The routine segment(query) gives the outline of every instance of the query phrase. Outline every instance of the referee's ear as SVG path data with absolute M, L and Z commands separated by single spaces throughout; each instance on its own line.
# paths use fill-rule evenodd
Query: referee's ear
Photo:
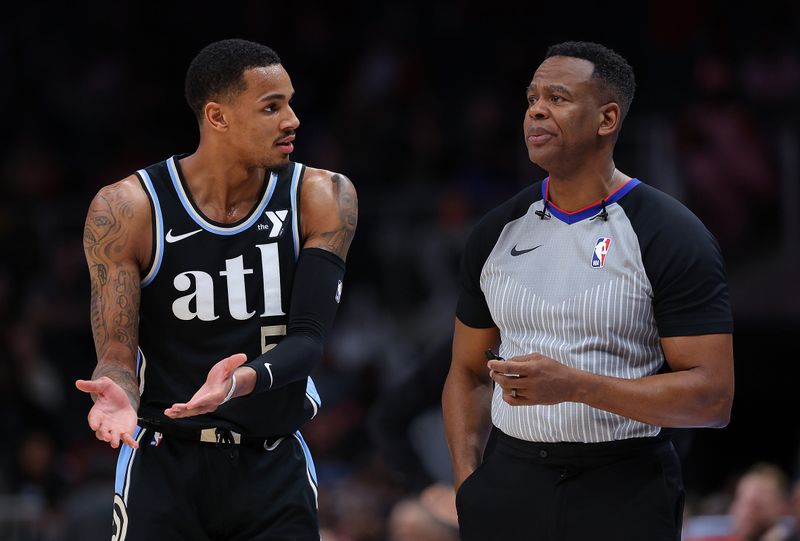
M 602 137 L 615 136 L 619 130 L 621 123 L 621 110 L 619 104 L 615 102 L 610 102 L 601 106 L 598 113 L 599 115 L 599 119 L 598 136 Z

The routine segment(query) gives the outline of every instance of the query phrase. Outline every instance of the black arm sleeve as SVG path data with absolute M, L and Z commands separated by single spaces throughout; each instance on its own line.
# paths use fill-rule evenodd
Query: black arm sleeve
M 257 379 L 253 393 L 264 392 L 306 378 L 316 366 L 322 356 L 326 335 L 333 325 L 340 299 L 345 268 L 344 261 L 333 253 L 317 248 L 306 248 L 301 251 L 295 272 L 286 335 L 274 348 L 245 364 L 256 371 Z

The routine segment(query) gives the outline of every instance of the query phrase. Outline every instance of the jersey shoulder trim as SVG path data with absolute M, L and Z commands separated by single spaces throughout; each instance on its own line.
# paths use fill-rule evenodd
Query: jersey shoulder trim
M 151 208 L 153 227 L 152 231 L 153 239 L 151 260 L 147 270 L 141 281 L 141 287 L 145 287 L 151 283 L 159 271 L 163 257 L 164 248 L 163 244 L 164 240 L 164 222 L 160 202 L 151 178 L 146 169 L 139 169 L 136 174 L 150 202 Z
M 295 163 L 290 190 L 290 195 L 292 219 L 292 225 L 293 241 L 295 261 L 299 258 L 300 250 L 300 205 L 300 191 L 304 174 L 307 166 L 301 163 Z

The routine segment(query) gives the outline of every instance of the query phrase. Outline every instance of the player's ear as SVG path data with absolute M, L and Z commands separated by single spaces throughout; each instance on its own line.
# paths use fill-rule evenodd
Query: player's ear
M 228 128 L 228 122 L 221 104 L 211 101 L 206 103 L 203 111 L 205 123 L 212 129 L 220 131 L 226 131 Z
M 599 110 L 600 120 L 598 131 L 598 136 L 606 136 L 611 135 L 618 131 L 621 120 L 621 109 L 618 103 L 614 102 L 610 102 L 601 106 Z

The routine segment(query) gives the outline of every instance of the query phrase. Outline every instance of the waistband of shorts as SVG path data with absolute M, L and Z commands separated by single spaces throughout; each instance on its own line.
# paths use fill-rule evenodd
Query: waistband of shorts
M 291 435 L 269 437 L 262 437 L 245 435 L 229 429 L 220 427 L 194 428 L 188 428 L 175 425 L 166 425 L 162 423 L 152 422 L 145 419 L 138 419 L 138 425 L 142 428 L 156 432 L 168 437 L 205 443 L 241 445 L 263 447 L 268 450 L 274 449 L 278 444 Z
M 655 436 L 610 441 L 586 443 L 582 442 L 536 442 L 523 440 L 507 435 L 495 427 L 494 431 L 499 446 L 510 448 L 521 454 L 540 459 L 548 458 L 555 459 L 607 458 L 622 457 L 670 444 L 670 438 L 662 432 Z

